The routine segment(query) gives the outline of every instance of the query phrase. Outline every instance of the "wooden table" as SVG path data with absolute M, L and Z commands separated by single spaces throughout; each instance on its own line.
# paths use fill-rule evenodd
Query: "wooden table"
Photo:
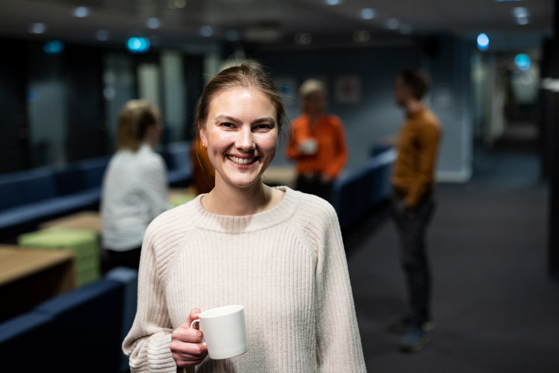
M 23 250 L 11 245 L 0 245 L 0 321 L 4 320 L 29 311 L 40 303 L 57 295 L 73 289 L 75 284 L 74 254 L 69 251 L 59 251 Z
M 100 235 L 101 231 L 101 218 L 99 213 L 95 211 L 85 211 L 70 215 L 57 219 L 46 222 L 40 225 L 40 229 L 55 228 L 75 229 L 84 230 L 88 230 L 93 231 Z

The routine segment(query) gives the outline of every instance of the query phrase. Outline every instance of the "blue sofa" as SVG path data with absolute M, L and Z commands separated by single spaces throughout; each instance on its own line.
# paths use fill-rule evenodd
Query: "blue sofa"
M 373 156 L 369 160 L 366 165 L 354 172 L 338 179 L 334 184 L 334 192 L 333 204 L 338 214 L 341 229 L 344 230 L 353 226 L 361 219 L 373 208 L 389 198 L 391 192 L 390 181 L 390 176 L 392 165 L 396 158 L 396 153 L 395 149 L 391 147 L 372 152 Z
M 37 229 L 39 224 L 50 219 L 83 210 L 97 210 L 100 199 L 102 178 L 111 156 L 105 156 L 76 162 L 63 167 L 48 167 L 0 175 L 0 241 L 8 241 L 23 233 Z M 189 185 L 191 179 L 190 148 L 190 142 L 179 142 L 171 144 L 161 153 L 167 165 L 169 183 L 172 187 Z
M 29 170 L 0 176 L 0 239 L 4 240 L 18 235 L 24 232 L 36 229 L 37 225 L 43 221 L 77 211 L 97 208 L 100 198 L 100 189 L 102 177 L 110 157 L 102 157 L 74 163 L 64 168 L 45 168 Z
M 121 352 L 121 346 L 124 335 L 129 330 L 136 311 L 137 271 L 121 267 L 110 272 L 102 279 L 54 298 L 43 303 L 30 312 L 6 321 L 0 324 L 0 360 L 2 364 L 2 371 L 11 372 L 34 372 L 38 371 L 62 373 L 89 372 L 119 373 L 128 371 L 127 360 Z

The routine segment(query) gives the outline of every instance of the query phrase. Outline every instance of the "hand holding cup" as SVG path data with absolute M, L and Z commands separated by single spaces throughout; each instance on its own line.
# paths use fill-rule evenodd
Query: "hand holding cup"
M 208 354 L 207 346 L 203 342 L 203 333 L 199 330 L 190 327 L 194 321 L 199 319 L 200 310 L 196 308 L 191 310 L 190 314 L 185 323 L 173 331 L 170 348 L 172 352 L 172 356 L 179 368 L 192 367 L 199 364 L 205 359 Z

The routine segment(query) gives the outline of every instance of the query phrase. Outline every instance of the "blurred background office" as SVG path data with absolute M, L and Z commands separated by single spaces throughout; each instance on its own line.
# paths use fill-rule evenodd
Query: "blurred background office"
M 526 264 L 525 250 L 534 261 L 534 288 L 556 294 L 553 301 L 542 297 L 538 317 L 558 309 L 559 290 L 551 279 L 559 277 L 559 218 L 559 153 L 554 148 L 559 142 L 559 133 L 553 124 L 559 122 L 559 2 L 551 0 L 389 1 L 339 0 L 0 0 L 0 242 L 10 245 L 26 240 L 17 238 L 39 228 L 46 218 L 59 218 L 80 210 L 97 210 L 99 174 L 82 171 L 104 166 L 116 148 L 118 110 L 131 99 L 143 99 L 160 108 L 166 125 L 158 149 L 167 163 L 171 188 L 186 188 L 192 185 L 191 142 L 195 106 L 206 80 L 226 65 L 255 60 L 268 67 L 285 100 L 288 114 L 292 120 L 301 114 L 300 84 L 310 78 L 325 82 L 329 100 L 329 111 L 342 118 L 350 156 L 340 176 L 340 189 L 372 165 L 372 157 L 389 148 L 404 118 L 392 100 L 395 77 L 402 68 L 422 68 L 430 74 L 433 85 L 426 102 L 442 121 L 444 134 L 439 153 L 436 176 L 441 189 L 441 209 L 472 209 L 472 215 L 451 217 L 443 211 L 433 225 L 433 246 L 458 242 L 446 239 L 443 232 L 454 232 L 456 237 L 480 223 L 484 229 L 463 238 L 479 237 L 482 247 L 504 247 L 488 266 L 486 250 L 478 252 L 490 273 L 504 257 L 513 258 L 503 239 L 523 231 L 509 226 L 534 227 L 512 243 L 524 243 L 516 260 Z M 428 358 L 400 357 L 381 329 L 383 313 L 387 303 L 382 290 L 400 286 L 397 275 L 373 264 L 392 260 L 385 250 L 395 238 L 384 222 L 382 213 L 359 215 L 344 209 L 341 219 L 355 295 L 367 363 L 371 371 L 407 371 L 405 367 L 436 366 L 445 371 L 514 371 L 523 367 L 518 348 L 505 358 L 485 355 L 489 363 L 478 370 L 464 362 L 463 351 L 476 354 L 475 342 L 457 351 L 435 346 Z M 285 157 L 286 136 L 271 167 L 282 177 L 293 175 L 293 162 Z M 449 324 L 469 311 L 440 305 L 444 333 L 445 311 Z M 469 261 L 453 252 L 440 266 L 449 269 Z M 29 180 L 31 174 L 42 176 L 40 184 L 18 189 L 12 182 Z M 39 196 L 47 193 L 58 205 L 48 216 Z M 559 346 L 546 342 L 534 354 L 538 359 Z M 502 278 L 529 276 L 514 265 Z M 540 371 L 557 371 L 559 360 L 540 364 Z M 457 282 L 452 273 L 435 273 L 435 281 L 445 282 L 445 275 Z M 472 291 L 469 305 L 488 300 Z M 455 346 L 464 341 L 447 329 L 447 336 Z M 479 242 L 463 242 L 466 251 L 472 246 L 480 247 Z M 88 190 L 80 196 L 81 206 L 77 207 L 75 193 Z M 461 331 L 477 326 L 466 321 Z M 454 294 L 456 288 L 434 290 Z M 501 232 L 503 236 L 486 236 L 490 232 Z M 51 172 L 54 180 L 44 184 Z M 495 363 L 509 359 L 510 365 Z M 333 203 L 342 207 L 341 197 Z

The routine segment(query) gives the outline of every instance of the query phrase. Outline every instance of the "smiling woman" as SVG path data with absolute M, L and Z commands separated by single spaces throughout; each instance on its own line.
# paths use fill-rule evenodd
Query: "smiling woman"
M 278 204 L 282 197 L 282 192 L 265 186 L 261 181 L 261 176 L 271 163 L 276 151 L 278 140 L 278 127 L 276 123 L 276 109 L 266 95 L 256 88 L 233 87 L 217 93 L 211 102 L 207 120 L 199 120 L 200 134 L 204 147 L 207 147 L 209 159 L 216 169 L 216 188 L 201 201 L 208 211 L 224 215 L 234 215 L 238 213 L 245 215 L 259 212 L 271 207 L 267 198 Z M 223 193 L 232 197 L 242 191 L 237 189 L 250 189 L 253 194 L 253 206 L 243 204 L 242 211 L 236 211 L 237 206 L 230 206 L 217 201 Z
M 336 371 L 365 372 L 365 367 L 340 229 L 334 208 L 322 199 L 284 187 L 272 188 L 262 183 L 261 176 L 274 158 L 285 114 L 279 94 L 269 77 L 258 67 L 242 65 L 224 70 L 209 82 L 199 102 L 196 121 L 200 138 L 215 169 L 215 187 L 208 193 L 163 214 L 150 225 L 143 244 L 138 289 L 138 309 L 133 326 L 124 342 L 124 351 L 130 358 L 131 372 L 175 372 L 196 367 L 198 372 L 313 372 Z M 202 311 L 227 305 L 243 305 L 245 314 L 248 352 L 228 359 L 214 360 L 208 357 L 208 348 L 203 342 L 203 331 L 190 327 Z

